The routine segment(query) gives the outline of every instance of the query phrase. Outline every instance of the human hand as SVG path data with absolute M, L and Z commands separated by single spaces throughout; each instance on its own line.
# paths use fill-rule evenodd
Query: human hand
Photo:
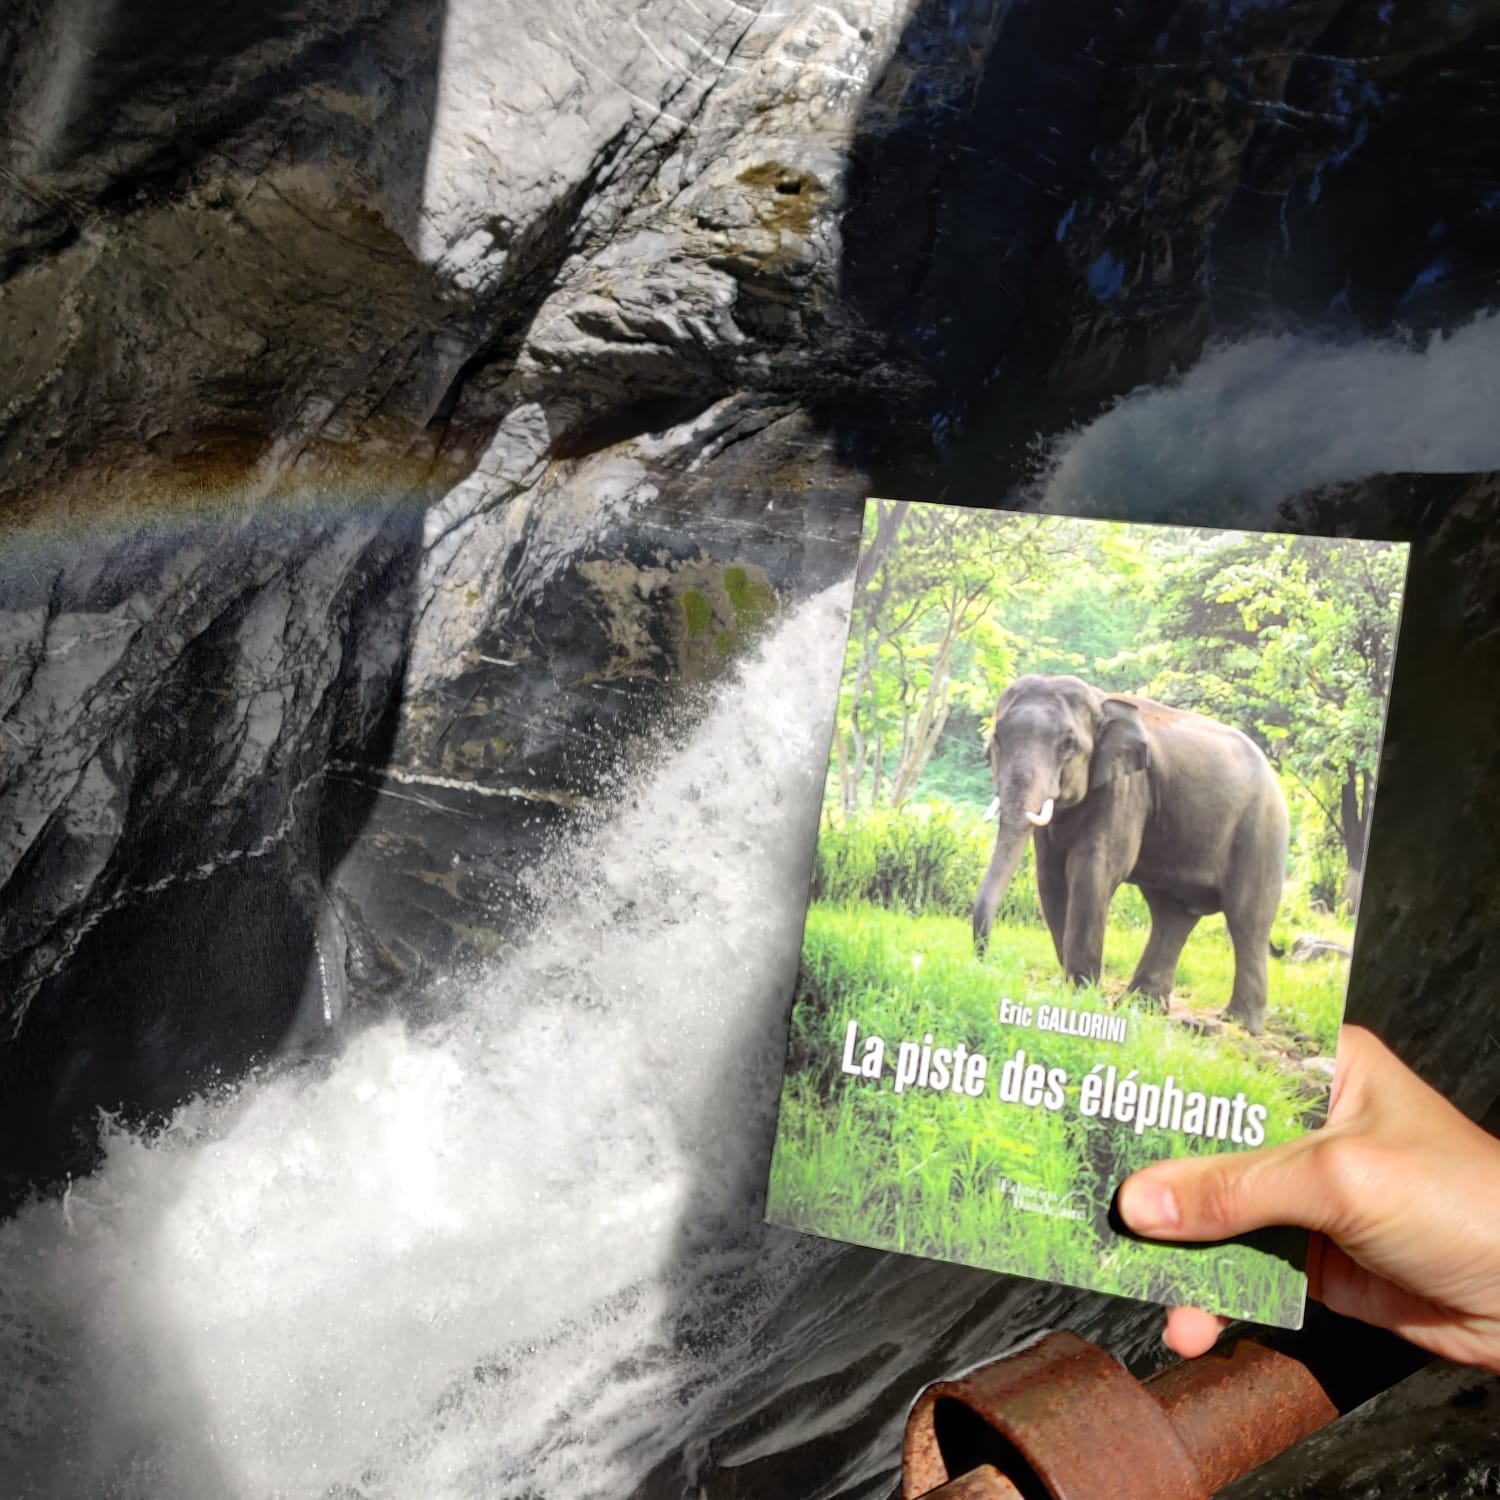
M 1362 1027 L 1344 1026 L 1327 1125 L 1280 1147 L 1158 1162 L 1127 1177 L 1118 1194 L 1117 1210 L 1133 1232 L 1159 1241 L 1210 1241 L 1274 1225 L 1297 1225 L 1313 1231 L 1308 1260 L 1309 1291 L 1332 1310 L 1389 1330 L 1443 1358 L 1500 1372 L 1500 1142 L 1474 1124 L 1402 1064 L 1380 1041 Z M 1195 1308 L 1174 1308 L 1168 1314 L 1165 1341 L 1179 1355 L 1193 1357 L 1210 1348 L 1227 1322 Z

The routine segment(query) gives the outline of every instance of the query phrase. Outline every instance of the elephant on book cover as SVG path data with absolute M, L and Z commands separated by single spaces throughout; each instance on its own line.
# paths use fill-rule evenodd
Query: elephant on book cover
M 1271 927 L 1280 901 L 1288 846 L 1288 811 L 1276 777 L 1261 750 L 1238 729 L 1134 695 L 1106 693 L 1076 677 L 1027 675 L 1010 684 L 999 700 L 988 745 L 999 831 L 971 913 L 975 946 L 982 955 L 996 910 L 1030 839 L 1034 840 L 1038 895 L 1064 973 L 1075 983 L 1096 983 L 1100 975 L 1107 913 L 1117 888 L 1126 881 L 1139 887 L 1151 914 L 1150 936 L 1128 988 L 1165 1004 L 1186 939 L 1201 916 L 1223 911 L 1235 953 L 1235 978 L 1226 1014 L 1256 1035 L 1264 1028 Z

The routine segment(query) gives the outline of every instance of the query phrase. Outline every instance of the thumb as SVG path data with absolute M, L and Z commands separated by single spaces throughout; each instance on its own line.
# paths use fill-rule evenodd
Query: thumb
M 1214 1241 L 1277 1224 L 1325 1230 L 1331 1209 L 1326 1183 L 1320 1181 L 1309 1150 L 1317 1137 L 1307 1137 L 1282 1145 L 1246 1152 L 1183 1158 L 1156 1163 L 1129 1176 L 1120 1187 L 1116 1210 L 1131 1231 L 1149 1238 L 1178 1241 Z

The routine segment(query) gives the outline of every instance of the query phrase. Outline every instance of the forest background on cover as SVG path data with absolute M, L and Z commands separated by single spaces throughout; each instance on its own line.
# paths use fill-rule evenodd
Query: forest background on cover
M 1282 910 L 1283 926 L 1346 928 L 1359 891 L 1405 559 L 1400 546 L 1285 535 L 1129 525 L 874 501 L 871 510 L 833 745 L 827 824 L 845 835 L 878 831 L 884 844 L 895 820 L 968 827 L 992 797 L 983 741 L 1001 689 L 1020 673 L 1074 673 L 1106 691 L 1138 693 L 1233 724 L 1254 738 L 1276 767 L 1292 818 L 1293 848 Z M 824 895 L 852 895 L 825 858 L 819 871 Z M 906 897 L 925 910 L 943 904 L 913 890 Z M 1016 879 L 1009 901 L 1024 905 L 1023 880 Z M 966 912 L 973 886 L 955 908 Z

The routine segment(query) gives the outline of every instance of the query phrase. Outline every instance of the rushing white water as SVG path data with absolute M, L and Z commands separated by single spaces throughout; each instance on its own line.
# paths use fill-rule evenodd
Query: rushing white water
M 1394 339 L 1332 345 L 1292 335 L 1259 337 L 1213 350 L 1181 378 L 1159 388 L 1136 392 L 1088 425 L 1053 446 L 1041 505 L 1049 511 L 1232 525 L 1269 524 L 1278 500 L 1319 485 L 1387 472 L 1457 472 L 1500 470 L 1500 314 L 1488 313 L 1422 347 Z
M 391 1023 L 360 1034 L 331 1068 L 251 1079 L 221 1100 L 188 1105 L 158 1139 L 113 1133 L 103 1166 L 59 1203 L 36 1205 L 0 1231 L 0 1467 L 24 1494 L 198 1497 L 618 1494 L 682 1439 L 681 1410 L 709 1375 L 672 1343 L 684 1304 L 711 1318 L 715 1281 L 736 1270 L 736 1319 L 789 1284 L 789 1267 L 829 1253 L 812 1241 L 755 1228 L 841 648 L 843 603 L 834 590 L 792 616 L 614 819 L 565 852 L 541 878 L 548 911 L 534 940 L 512 960 L 466 983 L 441 1022 L 418 1034 Z

